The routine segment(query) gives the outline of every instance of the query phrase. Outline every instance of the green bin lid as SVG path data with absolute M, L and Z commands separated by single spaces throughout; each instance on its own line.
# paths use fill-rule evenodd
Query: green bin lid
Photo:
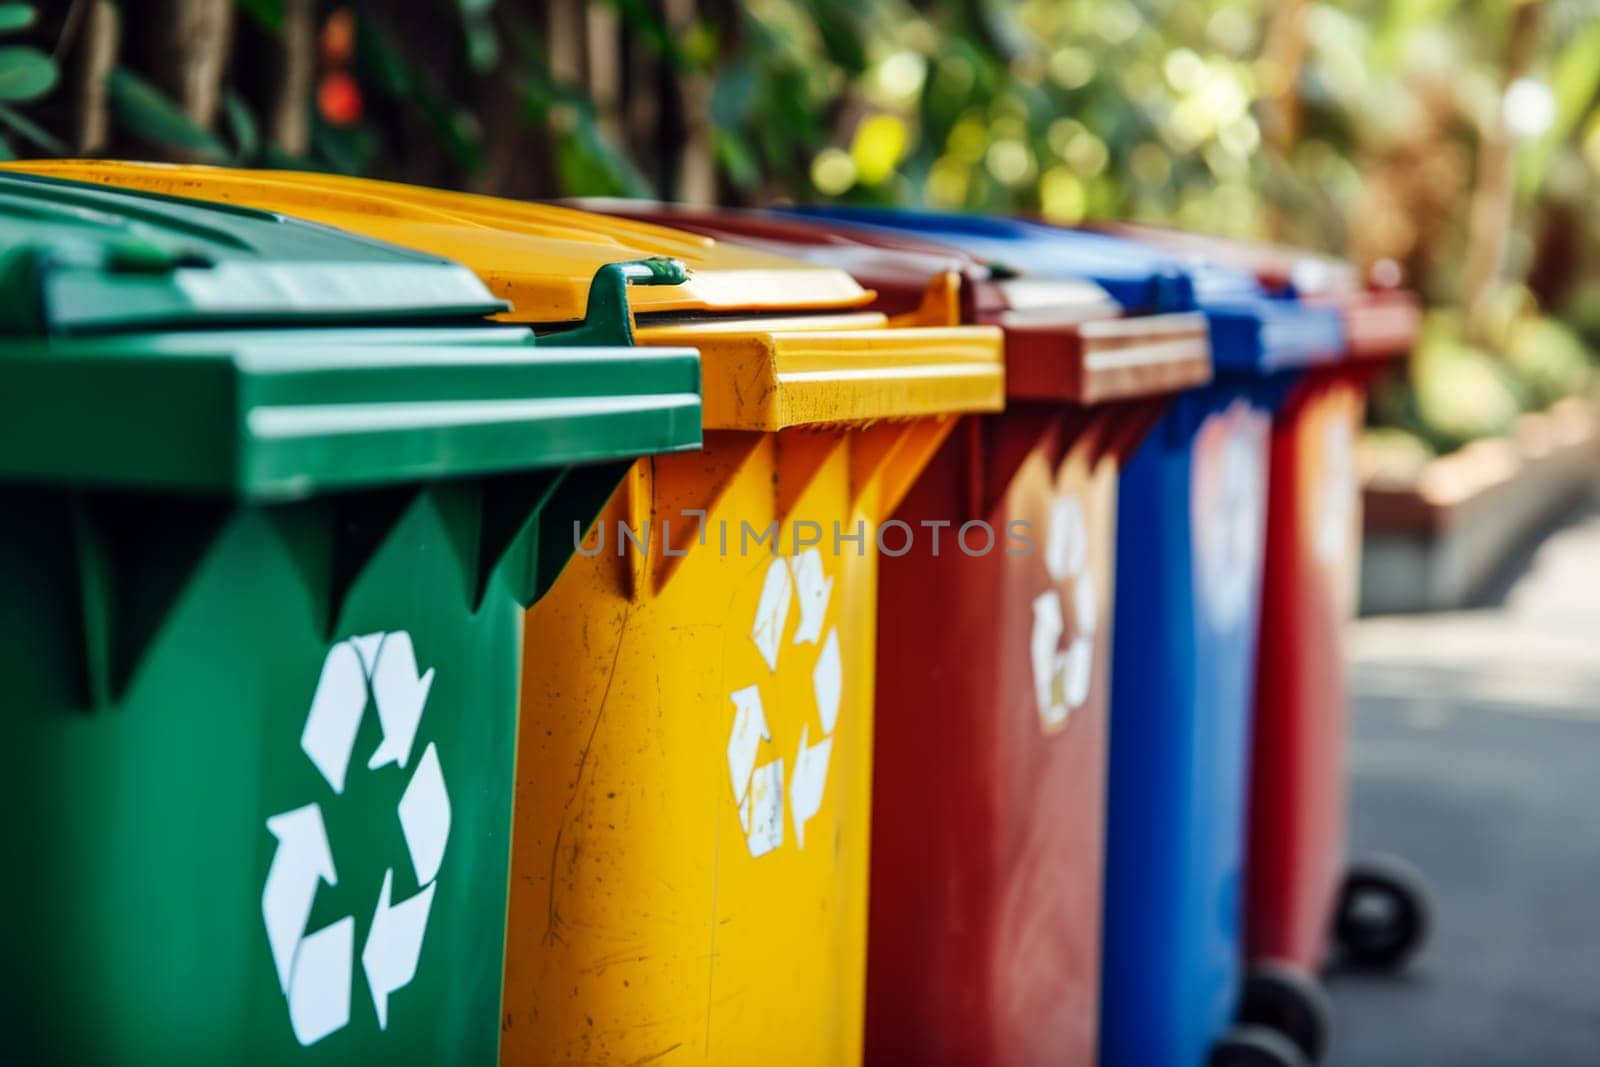
M 147 491 L 205 492 L 269 502 L 340 490 L 600 463 L 699 447 L 701 414 L 699 360 L 695 350 L 631 347 L 627 287 L 682 282 L 683 266 L 669 259 L 608 264 L 595 273 L 585 327 L 540 344 L 531 331 L 482 318 L 504 308 L 471 272 L 446 260 L 273 214 L 31 176 L 0 174 L 0 480 Z
M 0 343 L 0 480 L 155 490 L 217 492 L 260 501 L 291 499 L 334 490 L 549 468 L 697 448 L 700 441 L 699 357 L 689 349 L 535 347 L 530 333 L 509 342 L 429 337 L 401 344 L 389 329 L 369 343 L 355 330 L 173 334 Z
M 0 173 L 0 253 L 5 256 L 0 302 L 0 335 L 99 333 L 131 329 L 324 322 L 409 321 L 483 317 L 506 309 L 469 270 L 454 262 L 310 222 L 253 209 L 181 199 L 28 174 Z

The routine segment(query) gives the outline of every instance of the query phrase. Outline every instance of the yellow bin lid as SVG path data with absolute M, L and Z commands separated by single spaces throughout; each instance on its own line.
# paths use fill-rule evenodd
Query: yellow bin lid
M 327 174 L 91 160 L 32 160 L 4 166 L 54 176 L 253 207 L 309 219 L 460 261 L 477 273 L 493 292 L 513 304 L 504 320 L 558 326 L 582 321 L 594 271 L 610 262 L 670 256 L 689 268 L 685 283 L 634 288 L 628 291 L 640 345 L 693 345 L 703 352 L 704 424 L 709 429 L 773 430 L 796 425 L 877 420 L 998 409 L 1004 404 L 1001 331 L 987 326 L 891 326 L 883 314 L 857 310 L 873 296 L 843 271 L 733 245 L 674 229 L 569 208 Z

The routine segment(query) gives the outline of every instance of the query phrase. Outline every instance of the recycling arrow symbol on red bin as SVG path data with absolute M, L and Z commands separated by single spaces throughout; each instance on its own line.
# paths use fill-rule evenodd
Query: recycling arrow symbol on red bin
M 301 1045 L 310 1045 L 348 1025 L 355 954 L 355 918 L 348 915 L 311 933 L 306 930 L 320 884 L 337 885 L 338 875 L 319 803 L 311 803 L 267 818 L 266 827 L 277 842 L 262 894 L 262 914 L 279 984 L 287 1000 L 292 1029 Z M 301 739 L 301 747 L 336 795 L 343 795 L 355 741 L 371 695 L 383 732 L 382 741 L 365 764 L 370 771 L 392 764 L 407 769 L 435 671 L 418 672 L 411 636 L 402 631 L 355 636 L 332 647 L 325 659 Z M 415 975 L 450 828 L 450 804 L 435 744 L 429 743 L 417 759 L 396 811 L 420 891 L 400 901 L 393 899 L 394 868 L 389 868 L 376 892 L 372 921 L 360 957 L 380 1027 L 387 1029 L 390 996 L 410 983 Z

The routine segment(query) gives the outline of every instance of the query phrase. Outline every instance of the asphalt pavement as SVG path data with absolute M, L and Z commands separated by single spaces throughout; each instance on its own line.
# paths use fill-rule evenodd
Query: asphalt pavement
M 1434 924 L 1429 942 L 1407 970 L 1394 977 L 1331 974 L 1336 1027 L 1328 1062 L 1336 1067 L 1527 1065 L 1558 1067 L 1600 1065 L 1600 501 L 1599 496 L 1527 552 L 1481 609 L 1447 614 L 1361 620 L 1353 633 L 1352 850 L 1397 852 L 1419 867 L 1430 884 Z

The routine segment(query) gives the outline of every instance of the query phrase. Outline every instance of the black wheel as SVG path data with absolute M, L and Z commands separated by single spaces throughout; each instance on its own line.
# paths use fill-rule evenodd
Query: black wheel
M 1295 1043 L 1276 1031 L 1268 1028 L 1255 1026 L 1240 1026 L 1232 1029 L 1212 1047 L 1206 1067 L 1309 1067 L 1310 1062 Z
M 1345 877 L 1335 914 L 1334 937 L 1342 961 L 1350 966 L 1372 970 L 1396 970 L 1412 956 L 1426 938 L 1430 919 L 1427 891 L 1419 872 L 1398 857 L 1384 855 L 1367 858 L 1352 864 Z
M 1326 994 L 1315 978 L 1290 965 L 1272 962 L 1265 962 L 1252 965 L 1246 973 L 1237 1020 L 1248 1027 L 1266 1027 L 1289 1039 L 1310 1063 L 1319 1062 L 1326 1048 L 1331 1024 L 1331 1008 Z

